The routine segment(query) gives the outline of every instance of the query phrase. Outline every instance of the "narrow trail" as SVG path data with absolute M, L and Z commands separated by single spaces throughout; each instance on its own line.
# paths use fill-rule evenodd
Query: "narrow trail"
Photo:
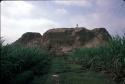
M 66 63 L 64 59 L 58 57 L 53 59 L 51 68 L 49 74 L 44 76 L 45 77 L 39 78 L 35 81 L 44 80 L 38 83 L 35 84 L 116 84 L 115 82 L 108 78 L 107 77 L 106 75 L 100 73 L 89 71 L 81 70 L 81 68 L 80 70 L 81 66 L 74 64 L 70 64 Z

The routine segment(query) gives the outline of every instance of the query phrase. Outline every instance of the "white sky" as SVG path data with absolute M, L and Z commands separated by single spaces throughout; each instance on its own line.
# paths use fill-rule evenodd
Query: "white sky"
M 78 1 L 74 0 L 67 1 L 63 0 L 64 1 L 55 0 L 57 1 L 2 1 L 1 4 L 1 35 L 5 40 L 6 43 L 10 43 L 18 39 L 23 33 L 28 32 L 38 32 L 42 34 L 49 29 L 57 27 L 75 27 L 76 24 L 78 24 L 83 27 L 85 27 L 89 29 L 91 29 L 99 27 L 103 27 L 107 29 L 111 35 L 117 35 L 115 34 L 122 35 L 124 32 L 125 34 L 125 2 L 122 1 L 124 0 L 76 0 Z

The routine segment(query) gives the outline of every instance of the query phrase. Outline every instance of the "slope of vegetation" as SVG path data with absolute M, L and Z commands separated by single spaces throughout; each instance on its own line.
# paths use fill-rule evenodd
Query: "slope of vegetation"
M 51 63 L 51 60 L 49 54 L 46 54 L 48 53 L 44 51 L 36 48 L 28 48 L 19 46 L 7 45 L 5 46 L 1 46 L 1 50 L 0 65 L 0 75 L 1 73 L 0 79 L 0 83 L 3 84 L 28 84 L 34 77 L 35 76 L 43 75 L 44 74 L 49 72 L 49 68 Z

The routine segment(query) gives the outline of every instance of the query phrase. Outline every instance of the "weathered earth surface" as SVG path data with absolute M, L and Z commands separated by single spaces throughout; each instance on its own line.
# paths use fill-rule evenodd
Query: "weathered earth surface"
M 57 55 L 62 55 L 68 53 L 70 53 L 73 49 L 80 48 L 89 48 L 102 46 L 106 44 L 106 43 L 109 39 L 111 37 L 108 32 L 105 28 L 96 28 L 92 30 L 89 30 L 83 27 L 78 27 L 80 28 L 59 28 L 51 29 L 44 33 L 42 37 L 40 33 L 28 32 L 22 35 L 22 37 L 18 39 L 15 43 L 17 44 L 21 44 L 25 46 L 32 47 L 41 47 L 51 52 L 51 53 L 55 53 Z
M 32 47 L 42 47 L 41 43 L 42 45 L 42 35 L 40 33 L 34 32 L 27 32 L 25 33 L 17 40 L 12 44 L 19 44 L 23 46 Z

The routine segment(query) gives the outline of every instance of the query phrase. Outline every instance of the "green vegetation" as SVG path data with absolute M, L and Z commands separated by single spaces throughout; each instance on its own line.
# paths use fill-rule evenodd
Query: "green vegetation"
M 113 37 L 106 46 L 95 48 L 82 48 L 74 50 L 70 55 L 62 56 L 50 56 L 46 51 L 35 48 L 27 48 L 25 47 L 8 45 L 4 46 L 1 45 L 1 54 L 0 63 L 1 61 L 0 70 L 1 74 L 0 83 L 3 84 L 55 84 L 57 83 L 53 83 L 53 79 L 52 75 L 58 74 L 59 78 L 59 84 L 117 84 L 125 84 L 125 35 L 124 37 L 120 37 L 116 36 L 118 37 Z
M 53 58 L 52 68 L 51 69 L 49 73 L 45 75 L 40 77 L 36 77 L 32 82 L 31 84 L 58 84 L 53 80 L 53 76 L 52 75 L 56 74 L 60 76 L 56 79 L 58 80 L 59 78 L 59 84 L 116 84 L 113 80 L 106 75 L 105 74 L 92 71 L 85 70 L 81 70 L 81 65 L 77 64 L 73 64 L 65 63 L 69 60 L 63 59 L 66 57 L 55 57 L 57 58 Z
M 116 83 L 112 81 L 107 78 L 104 74 L 97 73 L 90 71 L 92 72 L 86 71 L 88 72 L 76 73 L 73 72 L 60 74 L 61 78 L 60 76 L 61 81 L 60 79 L 60 84 L 114 84 Z
M 1 76 L 0 80 L 1 84 L 18 84 L 16 83 L 22 84 L 26 84 L 31 80 L 32 80 L 34 76 L 37 76 L 42 75 L 49 72 L 50 64 L 51 64 L 51 60 L 49 54 L 46 54 L 48 53 L 44 51 L 36 48 L 28 48 L 19 46 L 7 45 L 5 46 L 1 46 L 1 56 L 0 61 L 1 63 L 0 68 Z
M 94 48 L 86 48 L 76 49 L 71 55 L 70 57 L 69 55 L 69 61 L 71 61 L 76 64 L 78 64 L 82 66 L 82 69 L 86 70 L 90 70 L 99 72 L 103 72 L 107 74 L 111 74 L 110 75 L 113 79 L 114 80 L 118 83 L 123 84 L 125 83 L 125 37 L 121 37 L 117 36 L 118 37 L 113 37 L 112 40 L 110 40 L 108 45 L 104 47 Z

